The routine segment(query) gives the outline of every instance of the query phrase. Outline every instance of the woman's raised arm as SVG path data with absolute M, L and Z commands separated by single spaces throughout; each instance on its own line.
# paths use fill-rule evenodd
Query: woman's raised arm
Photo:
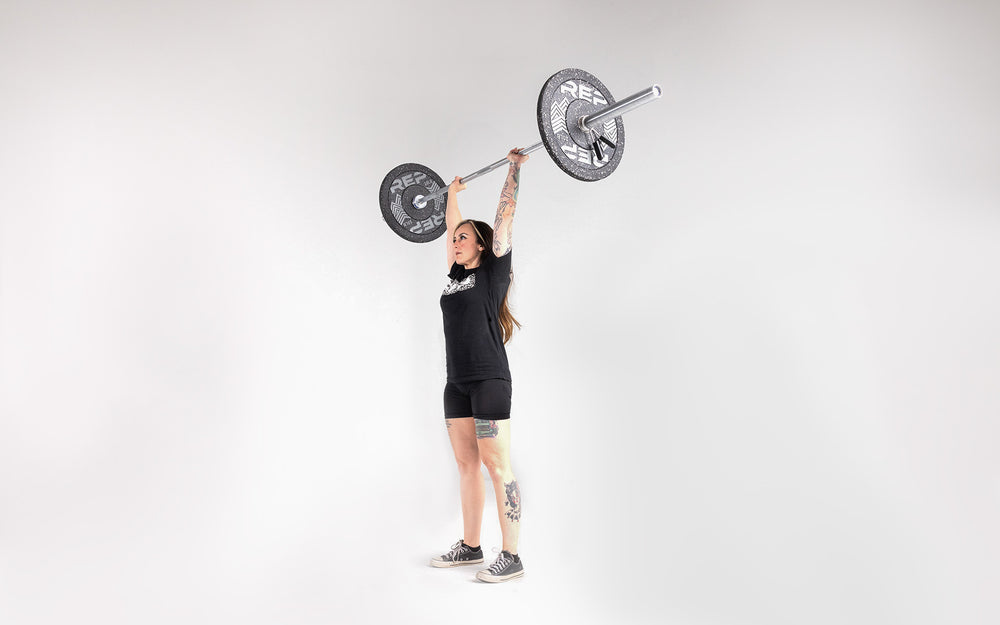
M 518 153 L 518 149 L 514 148 L 507 155 L 510 165 L 507 178 L 501 193 L 494 226 L 494 233 L 493 252 L 496 257 L 500 257 L 510 252 L 512 245 L 512 224 L 515 211 L 518 191 L 520 168 L 523 163 L 528 160 L 529 156 Z
M 459 210 L 457 200 L 457 193 L 467 187 L 462 183 L 460 177 L 456 176 L 454 180 L 449 184 L 446 206 L 446 245 L 448 269 L 450 270 L 455 261 L 455 256 L 453 240 L 455 228 L 462 220 L 462 216 Z

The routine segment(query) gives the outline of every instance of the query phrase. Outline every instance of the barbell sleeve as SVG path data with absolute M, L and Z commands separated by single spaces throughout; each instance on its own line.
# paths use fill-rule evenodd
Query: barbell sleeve
M 655 84 L 645 90 L 636 93 L 591 114 L 580 117 L 579 122 L 581 129 L 595 129 L 606 121 L 620 116 L 627 112 L 644 105 L 662 96 L 662 88 Z

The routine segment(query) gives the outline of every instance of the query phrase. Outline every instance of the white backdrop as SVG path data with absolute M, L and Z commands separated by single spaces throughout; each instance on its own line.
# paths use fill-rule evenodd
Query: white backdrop
M 1000 9 L 992 2 L 569 2 L 532 3 L 88 2 L 5 2 L 0 10 L 0 621 L 6 623 L 400 623 L 503 622 L 789 624 L 997 622 L 999 527 L 1000 270 Z M 626 117 L 627 152 L 615 175 L 599 183 L 576 183 L 539 151 L 524 168 L 516 225 L 514 310 L 525 326 L 508 347 L 514 376 L 513 459 L 525 501 L 521 548 L 528 574 L 515 584 L 471 584 L 472 571 L 436 571 L 425 563 L 461 535 L 456 474 L 441 416 L 444 358 L 438 299 L 445 275 L 443 242 L 415 245 L 395 236 L 381 219 L 375 194 L 384 173 L 401 162 L 421 161 L 449 180 L 538 140 L 533 111 L 541 83 L 564 66 L 592 71 L 619 98 L 659 82 L 666 95 Z M 465 214 L 491 222 L 502 174 L 473 182 L 461 198 Z M 495 511 L 487 509 L 483 545 L 500 546 Z

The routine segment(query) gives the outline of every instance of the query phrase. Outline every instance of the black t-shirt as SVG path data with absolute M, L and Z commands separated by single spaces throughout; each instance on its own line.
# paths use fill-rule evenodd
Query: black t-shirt
M 497 258 L 490 252 L 484 252 L 480 266 L 469 271 L 455 262 L 449 275 L 451 281 L 441 296 L 447 361 L 447 378 L 449 382 L 462 383 L 497 378 L 511 381 L 508 362 L 498 318 L 500 308 L 510 284 L 511 252 Z

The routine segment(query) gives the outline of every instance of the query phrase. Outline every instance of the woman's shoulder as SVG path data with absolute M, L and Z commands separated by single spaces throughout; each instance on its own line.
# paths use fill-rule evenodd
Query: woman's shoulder
M 510 266 L 512 262 L 512 251 L 508 250 L 504 255 L 498 257 L 493 255 L 492 252 L 489 256 L 490 263 L 495 266 Z
M 509 281 L 512 270 L 512 262 L 511 253 L 509 252 L 502 256 L 496 257 L 491 254 L 489 263 L 487 264 L 486 271 L 492 284 L 499 284 Z

